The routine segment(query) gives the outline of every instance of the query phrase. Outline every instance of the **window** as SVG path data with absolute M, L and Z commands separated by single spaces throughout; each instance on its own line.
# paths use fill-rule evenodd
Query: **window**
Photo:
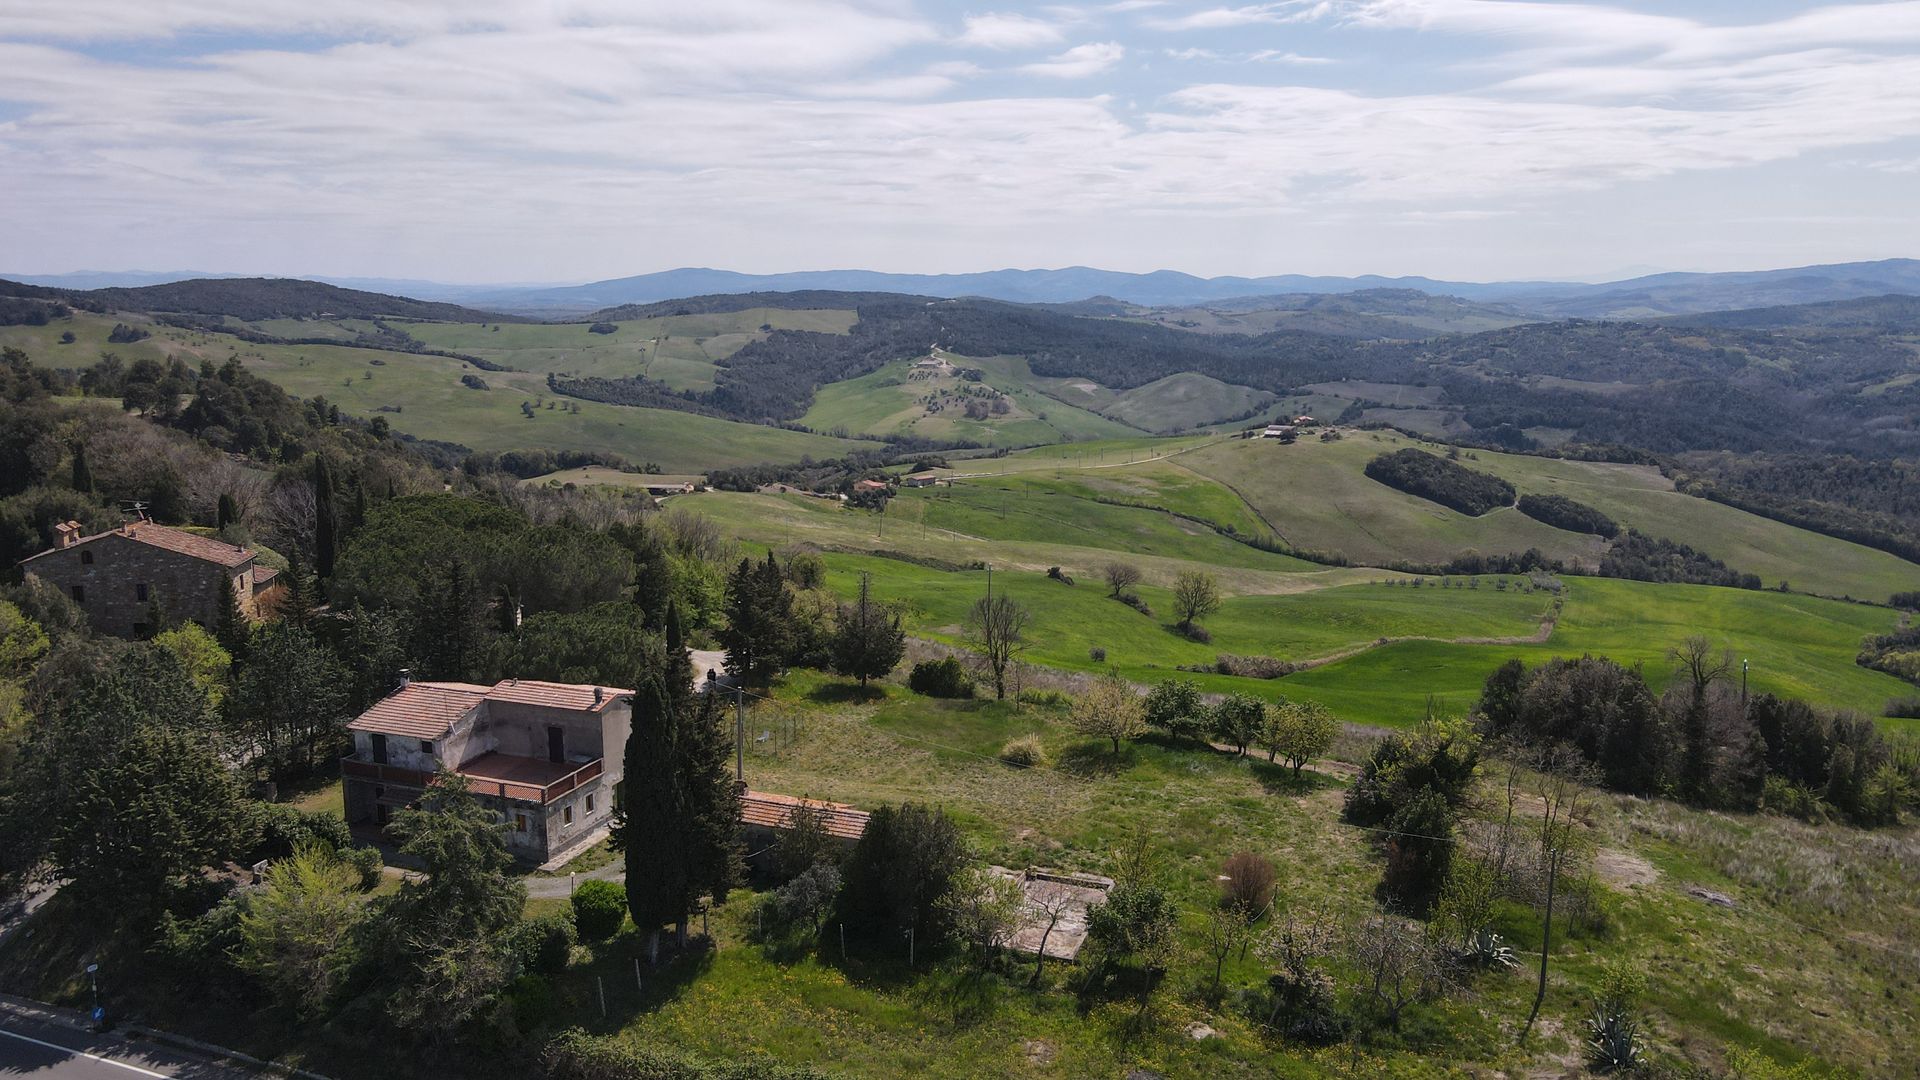
M 420 748 L 422 752 L 428 755 L 433 755 L 435 751 L 435 743 L 431 740 L 421 740 Z
M 146 602 L 149 598 L 149 589 L 147 583 L 137 583 L 135 587 L 136 601 L 141 602 Z
M 135 622 L 133 625 L 133 633 L 136 639 L 146 639 L 150 633 L 150 628 L 148 624 L 144 622 Z
M 594 794 L 588 794 L 585 798 L 585 806 L 586 812 L 590 814 L 594 811 L 595 805 Z
M 70 593 L 73 601 L 77 604 L 85 604 L 85 591 L 83 586 L 75 585 L 70 587 Z
M 563 808 L 563 827 L 570 827 L 573 823 L 574 814 L 572 805 L 569 804 Z
M 515 831 L 523 834 L 528 831 L 528 816 L 524 813 L 516 813 L 515 818 Z
M 80 553 L 80 561 L 82 565 L 92 565 L 94 561 L 92 551 L 83 549 Z
M 387 764 L 388 758 L 386 736 L 380 733 L 373 733 L 371 737 L 371 753 L 373 761 L 378 764 Z

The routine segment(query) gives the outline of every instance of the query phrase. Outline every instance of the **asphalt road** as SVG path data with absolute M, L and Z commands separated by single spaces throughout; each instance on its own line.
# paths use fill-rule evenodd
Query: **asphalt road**
M 51 1021 L 5 1004 L 0 1004 L 0 1078 L 31 1077 L 37 1080 L 137 1080 L 142 1077 L 202 1080 L 241 1080 L 259 1075 L 250 1071 L 210 1063 L 202 1059 L 142 1041 L 137 1043 L 109 1034 L 95 1034 Z

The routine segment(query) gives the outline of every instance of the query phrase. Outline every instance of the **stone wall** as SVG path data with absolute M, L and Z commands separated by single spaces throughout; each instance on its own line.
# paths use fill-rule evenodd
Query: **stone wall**
M 230 574 L 244 613 L 252 614 L 251 563 L 230 571 L 214 563 L 111 533 L 83 544 L 43 554 L 24 566 L 25 572 L 52 583 L 72 599 L 76 586 L 82 590 L 78 603 L 96 629 L 115 636 L 134 637 L 147 627 L 153 602 L 157 601 L 171 620 L 189 619 L 210 626 L 218 620 L 221 576 Z M 144 585 L 147 598 L 140 597 Z

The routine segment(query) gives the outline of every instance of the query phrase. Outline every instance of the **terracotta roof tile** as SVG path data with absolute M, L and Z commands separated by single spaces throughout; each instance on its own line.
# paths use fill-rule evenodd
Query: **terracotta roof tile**
M 131 523 L 118 530 L 125 537 L 150 545 L 229 567 L 238 567 L 255 557 L 250 550 L 215 539 L 178 529 L 143 521 Z
M 349 724 L 348 729 L 424 739 L 436 739 L 444 735 L 455 722 L 485 701 L 488 687 L 461 683 L 412 682 L 372 706 Z
M 514 680 L 502 680 L 486 692 L 487 700 L 579 711 L 600 711 L 620 696 L 633 694 L 632 690 L 613 687 L 561 683 L 522 679 Z M 596 688 L 600 692 L 597 702 L 595 696 Z
M 849 805 L 748 790 L 741 795 L 741 816 L 743 824 L 775 829 L 790 828 L 793 811 L 804 804 L 821 812 L 825 829 L 829 835 L 840 839 L 857 840 L 863 835 L 870 815 Z

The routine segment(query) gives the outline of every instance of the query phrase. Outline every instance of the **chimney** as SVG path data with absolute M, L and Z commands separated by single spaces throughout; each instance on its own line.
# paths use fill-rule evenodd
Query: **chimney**
M 596 708 L 601 705 L 604 697 L 604 688 L 597 685 L 593 687 L 593 703 Z
M 405 689 L 410 685 L 411 679 L 411 669 L 403 668 L 398 670 L 397 689 Z
M 77 543 L 80 538 L 81 526 L 77 521 L 70 520 L 56 526 L 54 530 L 56 549 L 66 549 Z

